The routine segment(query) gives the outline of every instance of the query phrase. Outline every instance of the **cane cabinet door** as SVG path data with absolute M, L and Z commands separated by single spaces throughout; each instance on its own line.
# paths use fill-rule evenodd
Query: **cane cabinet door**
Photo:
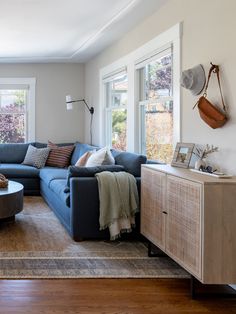
M 166 192 L 167 198 L 167 210 L 166 233 L 166 252 L 198 278 L 201 279 L 201 234 L 200 230 L 201 208 L 201 184 L 173 176 L 167 174 L 167 188 Z
M 166 174 L 159 172 L 146 168 L 142 168 L 141 193 L 141 233 L 154 244 L 163 250 L 165 247 L 165 216 L 163 212 L 165 209 L 165 198 L 166 178 Z

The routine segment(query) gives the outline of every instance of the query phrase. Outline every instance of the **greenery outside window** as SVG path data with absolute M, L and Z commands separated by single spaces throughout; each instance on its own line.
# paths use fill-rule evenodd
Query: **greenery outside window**
M 31 78 L 0 78 L 0 143 L 16 143 L 35 142 L 35 93 L 36 79 L 31 77 Z
M 116 149 L 125 151 L 127 143 L 127 100 L 128 84 L 127 73 L 120 73 L 113 77 L 108 80 L 105 84 L 105 90 L 106 98 L 105 96 L 106 108 L 106 144 L 111 147 Z
M 28 89 L 0 89 L 0 143 L 23 143 L 27 141 L 27 118 L 28 96 Z
M 111 116 L 113 110 L 115 113 L 114 103 L 109 95 L 112 88 L 108 88 L 109 83 L 118 77 L 127 74 L 128 76 L 128 87 L 126 95 L 128 100 L 127 105 L 123 107 L 123 117 L 127 114 L 125 126 L 126 126 L 126 149 L 132 152 L 147 154 L 148 158 L 156 159 L 162 161 L 171 162 L 173 149 L 177 142 L 181 142 L 181 122 L 180 89 L 179 78 L 181 75 L 181 51 L 182 23 L 178 23 L 172 27 L 133 51 L 110 64 L 100 69 L 100 110 L 99 132 L 97 139 L 99 145 L 112 145 L 112 139 L 116 123 L 111 124 L 116 118 Z M 113 139 L 113 145 L 117 144 Z

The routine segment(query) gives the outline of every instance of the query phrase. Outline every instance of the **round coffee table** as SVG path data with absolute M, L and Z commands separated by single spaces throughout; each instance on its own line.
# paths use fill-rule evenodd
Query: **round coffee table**
M 5 221 L 10 221 L 15 219 L 15 215 L 23 210 L 23 189 L 24 189 L 23 185 L 17 182 L 13 181 L 9 181 L 8 183 L 9 183 L 7 188 L 0 189 L 0 222 Z

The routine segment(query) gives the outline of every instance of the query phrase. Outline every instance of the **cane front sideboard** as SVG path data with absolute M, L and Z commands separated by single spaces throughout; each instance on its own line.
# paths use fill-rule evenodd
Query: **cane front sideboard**
M 222 179 L 192 172 L 188 169 L 176 168 L 169 165 L 142 165 L 141 184 L 141 233 L 152 243 L 158 247 L 201 282 L 207 284 L 236 284 L 236 177 Z

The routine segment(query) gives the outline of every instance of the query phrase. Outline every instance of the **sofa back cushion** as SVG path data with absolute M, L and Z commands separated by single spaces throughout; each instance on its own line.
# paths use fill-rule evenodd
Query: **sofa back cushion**
M 47 147 L 47 144 L 46 143 L 38 142 L 33 142 L 35 143 L 30 143 L 37 148 L 42 148 Z M 60 147 L 65 146 L 70 146 L 75 144 L 71 142 L 67 143 L 58 143 L 54 144 Z
M 130 173 L 136 177 L 140 177 L 141 175 L 141 164 L 145 164 L 147 160 L 146 156 L 138 154 L 128 152 L 124 152 L 112 149 L 111 151 L 113 156 L 115 160 L 115 164 L 120 165 L 122 165 L 126 171 Z
M 22 163 L 25 157 L 29 144 L 18 143 L 16 144 L 0 144 L 0 163 Z
M 85 144 L 77 142 L 76 141 L 75 147 L 73 153 L 71 157 L 71 165 L 75 165 L 76 163 L 83 154 L 88 151 L 91 151 L 98 148 L 99 147 L 88 145 L 89 144 Z
M 45 143 L 38 142 L 34 142 L 32 145 L 37 148 L 43 148 L 47 147 L 47 144 Z
M 67 184 L 64 191 L 65 193 L 69 191 L 70 189 L 70 178 L 73 177 L 94 177 L 96 173 L 99 173 L 104 171 L 117 172 L 124 171 L 124 167 L 119 165 L 101 165 L 103 166 L 87 167 L 81 167 L 71 166 L 68 168 L 67 179 Z

